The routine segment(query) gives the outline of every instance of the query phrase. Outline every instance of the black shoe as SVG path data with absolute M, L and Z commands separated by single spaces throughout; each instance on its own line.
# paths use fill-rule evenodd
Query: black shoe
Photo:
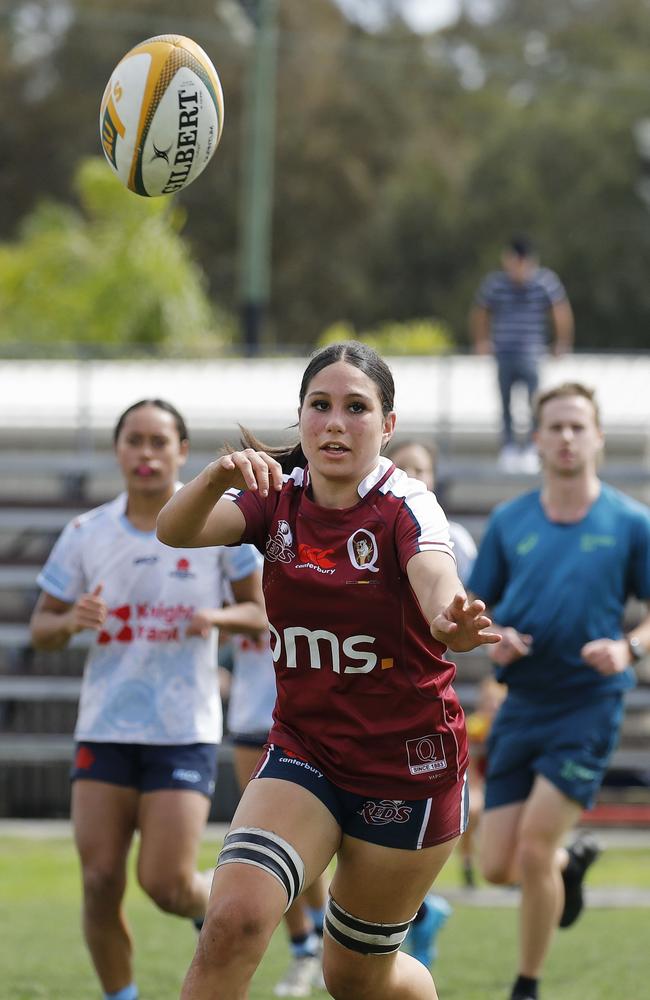
M 510 1000 L 538 1000 L 538 992 L 539 980 L 519 975 L 513 986 L 511 994 Z
M 567 866 L 562 874 L 565 896 L 564 908 L 559 923 L 560 928 L 566 928 L 570 926 L 576 921 L 584 906 L 583 891 L 583 882 L 587 871 L 601 853 L 600 848 L 592 838 L 585 837 L 578 840 L 568 849 L 569 859 Z
M 476 878 L 473 865 L 471 860 L 464 860 L 462 869 L 464 886 L 467 888 L 472 889 L 476 887 Z

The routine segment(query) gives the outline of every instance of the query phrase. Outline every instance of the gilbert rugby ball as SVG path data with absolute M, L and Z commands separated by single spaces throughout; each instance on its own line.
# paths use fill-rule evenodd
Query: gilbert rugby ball
M 223 94 L 218 75 L 211 61 L 201 47 L 187 37 L 172 34 L 153 37 L 135 46 L 119 61 L 108 82 L 100 106 L 100 134 L 103 151 L 110 166 L 129 190 L 146 197 L 170 194 L 183 189 L 200 175 L 214 154 L 222 133 L 224 114 Z

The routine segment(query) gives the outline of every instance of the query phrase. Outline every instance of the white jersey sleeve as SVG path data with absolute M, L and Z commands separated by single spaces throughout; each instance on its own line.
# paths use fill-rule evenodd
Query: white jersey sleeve
M 235 581 L 245 578 L 257 569 L 261 569 L 263 565 L 263 557 L 253 545 L 245 544 L 234 547 L 223 547 L 223 564 L 225 573 L 228 580 Z
M 90 586 L 84 563 L 84 546 L 86 538 L 83 518 L 77 518 L 67 524 L 54 546 L 46 562 L 37 578 L 37 583 L 45 592 L 66 603 L 73 603 L 82 594 L 88 591 Z

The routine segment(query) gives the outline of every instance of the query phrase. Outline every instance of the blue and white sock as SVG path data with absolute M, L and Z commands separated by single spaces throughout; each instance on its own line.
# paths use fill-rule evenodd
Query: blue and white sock
M 316 934 L 313 932 L 309 934 L 292 937 L 290 941 L 290 946 L 293 958 L 313 957 L 317 955 L 319 948 L 319 941 Z
M 321 939 L 323 935 L 324 917 L 325 913 L 324 908 L 315 909 L 311 907 L 308 907 L 308 911 L 313 923 L 315 932 Z
M 139 994 L 138 989 L 135 983 L 132 983 L 114 993 L 104 993 L 104 1000 L 138 1000 Z

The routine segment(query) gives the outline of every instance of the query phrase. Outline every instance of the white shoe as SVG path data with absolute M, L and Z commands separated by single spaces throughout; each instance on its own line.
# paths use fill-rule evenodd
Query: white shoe
M 204 883 L 207 889 L 209 895 L 210 894 L 213 880 L 216 869 L 215 867 L 211 867 L 211 868 L 200 871 L 198 873 L 201 879 Z
M 521 454 L 518 448 L 513 444 L 508 444 L 502 448 L 497 460 L 498 468 L 503 472 L 511 474 L 519 472 L 521 468 Z
M 520 453 L 519 466 L 520 470 L 524 473 L 533 475 L 539 472 L 540 468 L 540 462 L 538 453 L 536 449 L 533 445 L 529 445 Z
M 307 955 L 294 958 L 283 979 L 277 983 L 274 989 L 274 995 L 282 997 L 307 997 L 311 996 L 313 986 L 318 982 L 321 971 L 321 961 L 319 957 Z

